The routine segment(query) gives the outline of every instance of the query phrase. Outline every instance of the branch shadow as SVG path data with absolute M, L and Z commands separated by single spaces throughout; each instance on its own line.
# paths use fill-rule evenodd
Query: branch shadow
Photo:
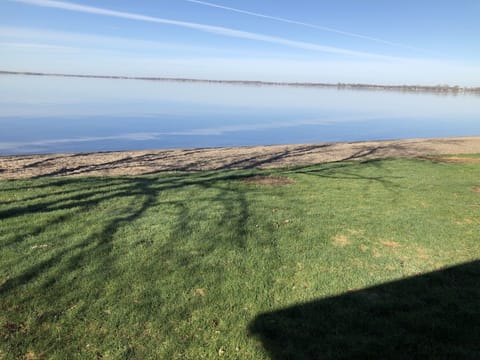
M 143 175 L 173 172 L 195 172 L 209 170 L 226 170 L 266 168 L 316 164 L 320 163 L 394 157 L 410 157 L 422 155 L 430 155 L 433 148 L 438 145 L 461 146 L 461 140 L 455 139 L 432 140 L 424 144 L 420 142 L 385 142 L 367 143 L 357 142 L 342 144 L 328 143 L 308 145 L 282 146 L 276 146 L 260 148 L 230 148 L 218 149 L 212 148 L 177 150 L 164 150 L 133 153 L 113 152 L 26 156 L 8 156 L 0 159 L 0 176 L 8 178 L 24 177 L 37 178 L 112 174 L 119 175 Z
M 245 240 L 245 226 L 249 215 L 247 202 L 243 193 L 237 187 L 231 188 L 218 185 L 222 182 L 239 180 L 249 176 L 249 173 L 239 173 L 223 172 L 221 173 L 207 173 L 161 177 L 128 177 L 116 179 L 113 186 L 106 185 L 102 178 L 70 178 L 62 180 L 59 184 L 54 180 L 38 186 L 42 193 L 26 199 L 34 203 L 25 203 L 25 199 L 3 203 L 4 207 L 0 212 L 0 221 L 14 219 L 13 226 L 2 222 L 3 232 L 11 235 L 3 239 L 2 246 L 9 246 L 21 243 L 27 239 L 49 232 L 51 227 L 60 222 L 70 221 L 75 217 L 89 212 L 92 208 L 104 206 L 107 202 L 128 199 L 128 203 L 112 217 L 101 222 L 101 229 L 92 233 L 79 242 L 68 245 L 68 239 L 75 237 L 73 233 L 66 236 L 66 245 L 45 260 L 35 262 L 19 274 L 10 278 L 0 286 L 0 295 L 7 294 L 41 276 L 51 268 L 61 264 L 63 274 L 76 269 L 83 263 L 95 259 L 102 263 L 98 268 L 108 268 L 108 261 L 113 261 L 109 255 L 117 230 L 124 225 L 133 222 L 154 206 L 165 205 L 181 209 L 177 217 L 177 225 L 172 233 L 172 237 L 169 246 L 189 228 L 188 199 L 166 202 L 161 200 L 161 194 L 166 191 L 194 186 L 204 189 L 214 189 L 218 194 L 211 200 L 223 208 L 219 223 L 229 222 L 238 246 L 242 247 Z M 24 227 L 16 219 L 24 217 L 26 222 L 32 216 L 42 216 L 42 221 L 36 220 L 30 223 L 28 227 Z M 64 191 L 48 191 L 58 186 L 68 186 Z
M 336 179 L 353 179 L 367 183 L 380 182 L 388 187 L 392 185 L 385 179 L 361 175 L 362 162 L 344 162 L 313 166 L 260 171 L 254 169 L 112 178 L 92 177 L 66 177 L 6 182 L 4 190 L 21 192 L 21 197 L 5 197 L 8 201 L 0 203 L 0 245 L 6 247 L 12 246 L 21 255 L 7 264 L 22 263 L 15 271 L 6 271 L 6 280 L 0 284 L 0 297 L 6 300 L 0 309 L 13 312 L 11 304 L 19 304 L 28 309 L 35 298 L 40 308 L 49 309 L 52 302 L 61 302 L 66 309 L 74 305 L 79 318 L 88 313 L 88 306 L 105 296 L 107 285 L 126 285 L 128 276 L 118 270 L 122 261 L 118 248 L 125 253 L 139 250 L 150 253 L 154 262 L 158 259 L 169 259 L 161 263 L 161 272 L 153 275 L 148 262 L 140 264 L 135 272 L 141 284 L 152 284 L 152 291 L 162 291 L 155 288 L 155 277 L 161 276 L 166 279 L 180 269 L 190 269 L 184 283 L 194 286 L 202 283 L 202 268 L 216 274 L 215 282 L 220 284 L 223 280 L 215 262 L 202 263 L 202 256 L 207 256 L 219 248 L 234 252 L 248 251 L 247 241 L 252 210 L 251 193 L 252 185 L 244 181 L 259 174 L 265 175 L 274 174 L 285 176 L 306 174 Z M 166 234 L 159 236 L 144 232 L 123 242 L 124 231 L 137 232 L 137 227 L 125 230 L 130 224 L 147 219 L 147 227 L 161 222 L 166 213 L 171 214 L 169 226 L 158 226 Z M 37 329 L 32 324 L 32 334 L 40 329 L 43 322 L 56 322 L 60 315 L 53 313 L 38 320 Z M 62 232 L 57 232 L 55 226 L 59 223 L 78 224 Z M 69 289 L 85 288 L 82 301 L 75 298 L 75 292 Z M 55 244 L 42 250 L 32 250 L 31 245 Z M 215 207 L 214 216 L 204 217 L 207 207 Z M 12 345 L 19 357 L 22 345 Z M 18 343 L 32 341 L 32 336 L 26 340 L 18 336 Z M 191 311 L 190 305 L 185 305 L 184 313 Z M 364 165 L 383 166 L 366 161 Z
M 340 295 L 258 315 L 249 325 L 249 333 L 259 338 L 273 360 L 290 359 L 336 359 L 359 358 L 419 359 L 480 358 L 480 260 L 468 263 L 413 277 Z

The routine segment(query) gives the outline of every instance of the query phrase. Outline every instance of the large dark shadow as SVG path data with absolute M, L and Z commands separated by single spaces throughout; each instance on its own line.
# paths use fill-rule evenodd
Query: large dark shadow
M 259 315 L 251 322 L 249 330 L 251 334 L 258 336 L 273 359 L 348 359 L 353 358 L 416 359 L 480 359 L 480 260 L 469 263 L 418 276 L 352 292 Z

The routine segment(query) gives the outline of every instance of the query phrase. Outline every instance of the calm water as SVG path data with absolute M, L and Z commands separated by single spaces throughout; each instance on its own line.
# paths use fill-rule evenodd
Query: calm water
M 0 155 L 15 154 L 169 148 L 205 147 L 323 142 L 480 135 L 480 96 L 471 95 L 445 96 L 426 94 L 285 87 L 268 87 L 117 80 L 14 76 L 0 76 Z

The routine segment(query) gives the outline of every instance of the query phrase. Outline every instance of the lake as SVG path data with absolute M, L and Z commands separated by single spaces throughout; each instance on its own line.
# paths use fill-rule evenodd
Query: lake
M 480 135 L 480 95 L 441 95 L 437 94 L 274 86 L 264 86 L 128 80 L 92 79 L 1 75 L 0 80 L 0 155 L 66 152 L 83 152 L 175 148 L 210 147 L 307 143 Z

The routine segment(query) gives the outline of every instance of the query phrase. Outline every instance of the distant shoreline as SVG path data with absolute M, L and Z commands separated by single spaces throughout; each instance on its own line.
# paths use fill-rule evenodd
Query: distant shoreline
M 86 78 L 101 79 L 132 80 L 174 82 L 203 83 L 239 85 L 258 86 L 280 86 L 324 88 L 334 88 L 340 90 L 354 90 L 393 91 L 421 93 L 450 94 L 476 94 L 480 95 L 480 87 L 467 87 L 447 85 L 428 86 L 426 85 L 386 85 L 353 83 L 332 83 L 310 82 L 283 82 L 263 81 L 241 80 L 215 80 L 171 77 L 151 77 L 129 76 L 104 75 L 84 74 L 74 74 L 52 73 L 34 72 L 0 71 L 0 75 L 46 76 L 55 77 Z

